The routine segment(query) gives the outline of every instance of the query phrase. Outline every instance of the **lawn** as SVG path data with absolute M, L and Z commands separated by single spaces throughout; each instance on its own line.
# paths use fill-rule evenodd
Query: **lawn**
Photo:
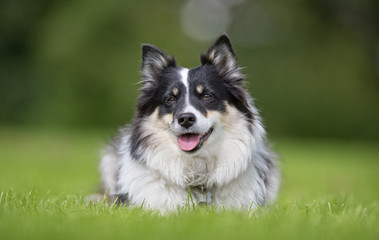
M 83 200 L 88 194 L 97 191 L 99 183 L 99 176 L 97 168 L 99 149 L 111 134 L 100 131 L 66 131 L 18 129 L 4 129 L 0 129 L 0 239 L 158 239 L 296 239 L 379 239 L 379 143 L 366 142 L 279 138 L 273 140 L 273 146 L 280 156 L 280 166 L 282 173 L 282 184 L 278 199 L 272 206 L 246 213 L 222 211 L 216 212 L 212 209 L 201 208 L 163 217 L 151 212 L 108 205 L 104 203 L 92 204 Z

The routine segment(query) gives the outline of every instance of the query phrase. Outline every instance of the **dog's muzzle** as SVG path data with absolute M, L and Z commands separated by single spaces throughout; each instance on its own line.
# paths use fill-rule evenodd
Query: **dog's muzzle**
M 213 127 L 211 127 L 207 132 L 203 134 L 193 133 L 189 133 L 183 134 L 178 136 L 178 142 L 180 149 L 186 152 L 194 152 L 200 149 L 209 137 L 213 131 Z

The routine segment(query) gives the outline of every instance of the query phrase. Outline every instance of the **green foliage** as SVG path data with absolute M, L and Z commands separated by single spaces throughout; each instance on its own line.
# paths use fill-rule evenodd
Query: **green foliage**
M 128 209 L 124 207 L 110 206 L 104 203 L 93 204 L 84 200 L 84 196 L 78 195 L 57 197 L 48 195 L 42 196 L 33 192 L 28 192 L 20 196 L 15 196 L 13 192 L 2 192 L 0 196 L 0 227 L 2 238 L 7 239 L 102 239 L 120 239 L 124 238 L 137 239 L 154 239 L 158 238 L 171 239 L 193 239 L 200 238 L 223 239 L 321 239 L 374 239 L 378 238 L 377 220 L 379 208 L 378 203 L 363 207 L 354 199 L 340 199 L 319 198 L 312 201 L 301 201 L 289 203 L 278 203 L 269 208 L 259 209 L 250 214 L 238 212 L 220 211 L 213 211 L 209 209 L 199 209 L 195 211 L 186 211 L 164 216 L 137 208 Z
M 378 160 L 379 152 L 378 143 L 339 141 L 320 141 L 301 139 L 276 139 L 275 148 L 279 154 L 282 174 L 282 184 L 278 199 L 273 205 L 245 213 L 237 211 L 217 210 L 211 207 L 199 208 L 186 207 L 176 214 L 161 216 L 155 212 L 109 204 L 104 201 L 100 203 L 93 203 L 85 200 L 88 195 L 95 192 L 99 181 L 97 166 L 98 162 L 97 151 L 108 134 L 101 132 L 77 131 L 44 131 L 20 129 L 0 129 L 0 239 L 167 239 L 377 239 L 379 235 L 378 221 L 379 213 L 379 191 L 377 187 L 379 164 Z
M 211 42 L 199 42 L 184 34 L 181 23 L 182 8 L 186 1 L 67 1 L 19 1 L 5 0 L 0 3 L 0 124 L 20 126 L 24 125 L 66 127 L 105 127 L 122 125 L 132 117 L 138 88 L 140 60 L 140 45 L 145 42 L 153 43 L 169 53 L 175 55 L 180 65 L 191 67 L 199 65 L 198 54 L 209 46 Z M 379 139 L 379 109 L 378 60 L 377 46 L 378 40 L 378 9 L 375 0 L 352 1 L 314 0 L 303 1 L 289 0 L 283 1 L 241 1 L 232 8 L 230 28 L 226 29 L 232 38 L 236 52 L 248 78 L 248 86 L 262 111 L 270 133 L 277 135 L 287 135 Z

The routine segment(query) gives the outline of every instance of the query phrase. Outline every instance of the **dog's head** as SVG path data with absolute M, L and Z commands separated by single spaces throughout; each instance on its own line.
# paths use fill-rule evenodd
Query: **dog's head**
M 220 121 L 221 117 L 228 114 L 228 105 L 239 111 L 247 120 L 252 120 L 253 114 L 250 109 L 247 95 L 243 88 L 243 76 L 237 64 L 237 59 L 228 36 L 224 33 L 215 42 L 201 57 L 201 65 L 191 69 L 184 68 L 177 65 L 175 59 L 153 45 L 146 44 L 142 46 L 142 86 L 137 108 L 137 120 L 150 116 L 155 113 L 156 120 L 161 123 L 165 131 L 170 133 L 179 148 L 186 153 L 195 153 L 217 138 L 214 133 L 218 128 L 222 128 Z

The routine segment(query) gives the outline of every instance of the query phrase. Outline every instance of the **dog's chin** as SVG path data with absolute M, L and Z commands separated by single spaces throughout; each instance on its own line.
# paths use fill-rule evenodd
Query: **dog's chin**
M 214 129 L 212 126 L 208 131 L 202 134 L 196 133 L 187 133 L 177 136 L 177 142 L 180 149 L 184 152 L 189 154 L 193 154 L 199 151 L 207 141 L 212 133 Z

